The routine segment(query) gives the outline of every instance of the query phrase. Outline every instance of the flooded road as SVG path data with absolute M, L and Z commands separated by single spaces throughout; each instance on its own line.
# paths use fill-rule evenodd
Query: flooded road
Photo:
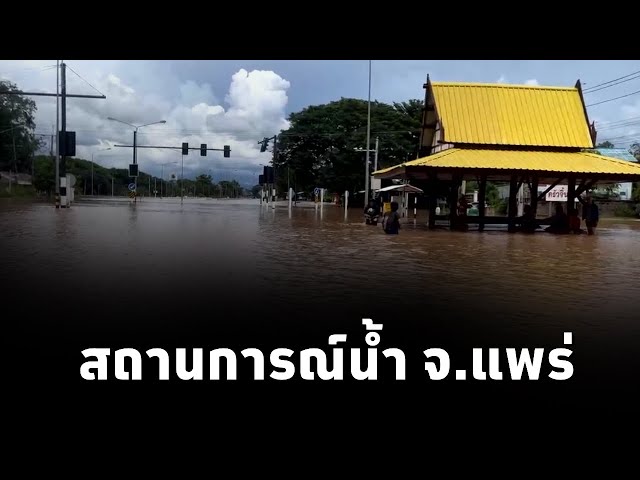
M 0 216 L 4 278 L 19 278 L 26 289 L 60 288 L 55 277 L 64 277 L 70 286 L 100 302 L 109 297 L 125 305 L 141 301 L 140 291 L 155 293 L 144 300 L 173 305 L 191 302 L 189 286 L 200 293 L 209 284 L 212 308 L 234 299 L 241 304 L 259 292 L 271 302 L 302 306 L 303 310 L 290 312 L 306 317 L 315 307 L 329 303 L 359 310 L 373 294 L 377 303 L 392 294 L 405 309 L 420 308 L 426 296 L 431 305 L 447 306 L 454 291 L 475 316 L 511 329 L 556 327 L 607 318 L 590 330 L 615 327 L 637 336 L 640 332 L 636 311 L 640 311 L 640 221 L 604 219 L 595 236 L 568 236 L 507 234 L 501 231 L 471 232 L 427 231 L 424 218 L 407 219 L 399 236 L 385 236 L 380 228 L 363 225 L 360 209 L 351 210 L 345 222 L 344 209 L 329 204 L 320 209 L 298 206 L 289 213 L 285 202 L 274 209 L 260 205 L 258 200 L 229 200 L 185 199 L 144 199 L 133 206 L 128 199 L 81 199 L 69 210 L 57 210 L 46 204 L 3 204 Z

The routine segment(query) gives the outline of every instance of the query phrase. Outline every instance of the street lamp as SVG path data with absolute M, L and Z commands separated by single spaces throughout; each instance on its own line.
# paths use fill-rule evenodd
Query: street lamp
M 115 121 L 130 126 L 134 128 L 133 145 L 133 164 L 136 165 L 137 163 L 137 133 L 138 129 L 147 126 L 158 124 L 165 124 L 167 121 L 163 120 L 141 125 L 135 125 L 116 119 L 112 117 L 108 117 L 108 120 Z M 134 182 L 136 192 L 137 190 L 137 177 L 134 177 Z M 134 200 L 135 202 L 137 199 L 137 195 Z
M 93 196 L 94 192 L 94 154 L 100 152 L 104 151 L 111 150 L 111 146 L 107 148 L 98 150 L 94 152 L 92 152 L 91 169 L 91 196 Z

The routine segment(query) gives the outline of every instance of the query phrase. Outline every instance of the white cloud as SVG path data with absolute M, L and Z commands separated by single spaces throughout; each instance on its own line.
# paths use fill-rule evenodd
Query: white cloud
M 535 86 L 539 85 L 537 79 L 529 79 L 525 81 L 525 85 L 530 85 Z
M 496 82 L 497 83 L 506 83 L 507 81 L 505 76 L 503 75 L 502 74 Z
M 622 117 L 623 119 L 630 118 L 634 118 L 640 116 L 640 100 L 636 100 L 634 104 L 628 105 L 623 105 L 621 108 L 623 114 Z
M 166 120 L 165 125 L 153 125 L 138 129 L 138 145 L 180 146 L 184 141 L 194 148 L 205 142 L 209 148 L 221 148 L 225 145 L 231 145 L 231 158 L 223 158 L 222 152 L 207 152 L 206 158 L 194 150 L 184 157 L 185 177 L 212 170 L 215 178 L 230 178 L 234 175 L 245 182 L 256 181 L 259 165 L 271 161 L 271 152 L 259 153 L 258 140 L 278 133 L 289 126 L 286 115 L 290 83 L 273 71 L 239 69 L 231 78 L 227 91 L 217 96 L 210 83 L 198 83 L 191 80 L 180 82 L 171 88 L 149 93 L 134 87 L 126 80 L 125 73 L 104 72 L 104 68 L 74 67 L 86 78 L 87 84 L 76 77 L 67 90 L 71 93 L 97 93 L 86 84 L 94 85 L 107 99 L 88 99 L 68 98 L 67 103 L 67 129 L 76 131 L 77 145 L 77 156 L 89 159 L 92 152 L 110 145 L 112 150 L 96 154 L 95 160 L 106 167 L 126 168 L 132 157 L 131 148 L 113 147 L 117 144 L 130 145 L 133 139 L 133 127 L 107 119 L 113 117 L 128 123 L 138 125 Z M 5 74 L 24 89 L 55 91 L 55 72 L 41 70 L 52 61 L 2 63 L 2 71 L 9 71 L 13 68 L 23 72 L 21 78 Z M 180 152 L 175 150 L 142 148 L 137 151 L 141 171 L 159 175 L 162 163 L 182 160 Z M 35 97 L 38 108 L 36 115 L 37 133 L 48 134 L 52 132 L 56 109 L 55 98 Z M 24 69 L 34 69 L 40 77 L 28 76 Z M 225 98 L 225 105 L 220 103 L 219 98 Z M 165 177 L 170 169 L 165 168 Z

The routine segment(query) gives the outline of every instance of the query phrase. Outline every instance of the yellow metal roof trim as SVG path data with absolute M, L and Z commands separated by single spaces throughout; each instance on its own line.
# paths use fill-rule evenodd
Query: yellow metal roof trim
M 577 88 L 573 87 L 544 86 L 538 85 L 517 84 L 499 83 L 488 83 L 466 82 L 431 82 L 431 85 L 436 86 L 468 87 L 480 87 L 503 88 L 516 88 L 533 89 L 550 90 L 573 91 L 577 92 Z
M 524 85 L 431 82 L 431 87 L 438 117 L 443 126 L 444 142 L 471 145 L 502 145 L 516 147 L 541 147 L 590 148 L 594 147 L 580 94 L 578 88 L 528 86 Z
M 401 167 L 463 168 L 470 169 L 493 169 L 559 172 L 590 174 L 631 175 L 640 176 L 640 164 L 630 162 L 587 152 L 549 152 L 526 150 L 459 149 L 454 148 L 436 154 L 418 159 L 375 172 L 373 174 L 382 174 Z

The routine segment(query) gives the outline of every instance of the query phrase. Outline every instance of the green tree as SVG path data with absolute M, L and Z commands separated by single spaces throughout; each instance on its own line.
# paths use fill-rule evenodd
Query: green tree
M 243 196 L 243 189 L 240 185 L 237 180 L 233 180 L 229 181 L 225 180 L 219 181 L 219 187 L 221 190 L 222 196 L 226 197 L 235 198 Z
M 36 105 L 34 100 L 15 94 L 3 94 L 3 92 L 14 92 L 19 91 L 16 85 L 8 81 L 0 81 L 0 169 L 21 172 L 31 172 L 33 156 L 41 144 L 34 133 Z
M 367 101 L 343 98 L 323 105 L 310 106 L 289 116 L 291 127 L 279 135 L 278 155 L 275 162 L 279 191 L 286 190 L 287 174 L 281 174 L 289 168 L 291 181 L 297 190 L 310 190 L 317 185 L 335 191 L 364 189 L 364 152 L 355 149 L 365 149 L 367 125 Z M 378 168 L 383 168 L 415 158 L 417 152 L 422 104 L 418 99 L 391 105 L 379 102 L 371 102 L 371 149 L 375 146 L 374 140 L 376 136 L 380 137 L 380 144 Z
M 209 196 L 214 194 L 213 184 L 212 180 L 212 176 L 208 174 L 202 174 L 197 176 L 195 180 L 196 190 L 198 195 Z
M 598 144 L 597 144 L 596 148 L 614 148 L 614 144 L 609 141 L 605 141 Z
M 252 187 L 251 192 L 252 196 L 255 198 L 260 196 L 260 192 L 262 191 L 262 186 L 258 185 L 254 185 L 256 186 Z

